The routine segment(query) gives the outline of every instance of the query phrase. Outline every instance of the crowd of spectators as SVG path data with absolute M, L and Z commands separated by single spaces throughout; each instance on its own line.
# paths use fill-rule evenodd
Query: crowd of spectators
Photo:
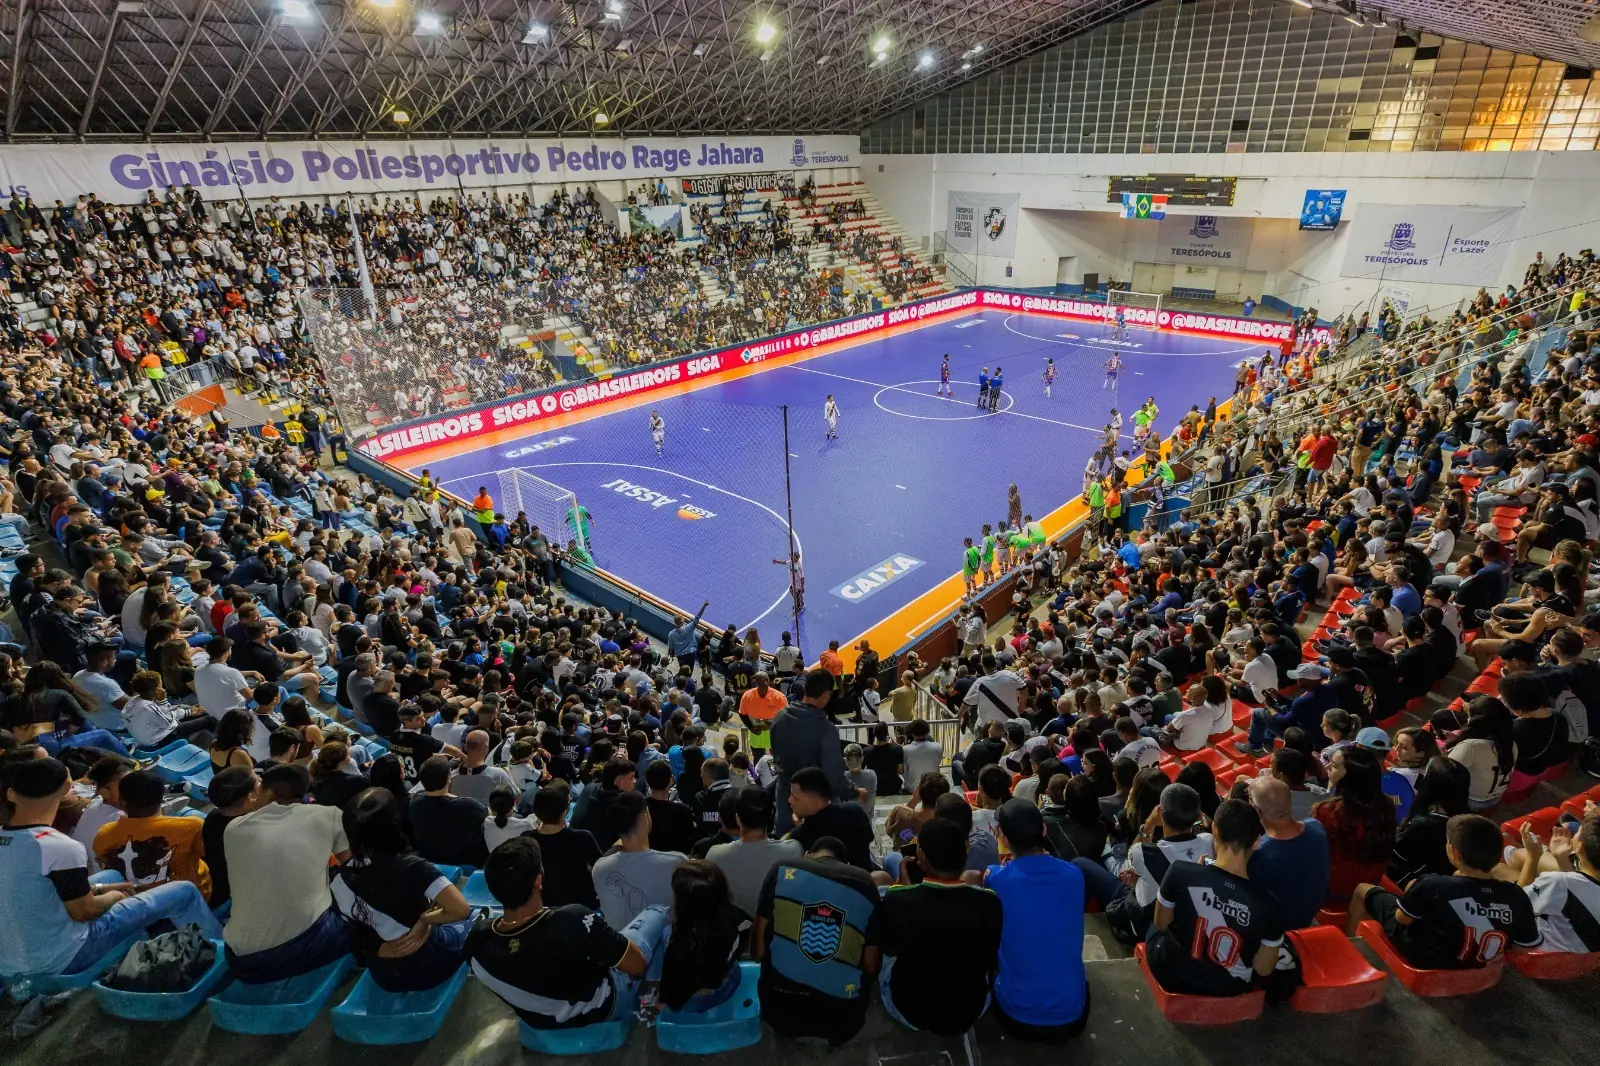
M 1389 338 L 1357 372 L 1362 389 L 1331 375 L 1347 346 L 1299 353 L 1298 386 L 1245 382 L 1236 413 L 1190 411 L 1173 436 L 1205 482 L 1218 451 L 1273 490 L 1236 499 L 1217 481 L 1201 507 L 1138 528 L 1102 512 L 1078 551 L 1045 542 L 1011 497 L 1014 624 L 996 636 L 972 604 L 957 619 L 960 652 L 941 663 L 885 662 L 863 641 L 848 672 L 836 642 L 808 669 L 793 643 L 679 619 L 662 648 L 625 615 L 578 604 L 563 591 L 560 532 L 498 519 L 492 543 L 429 484 L 405 500 L 324 466 L 321 427 L 261 438 L 163 410 L 112 370 L 119 340 L 244 346 L 261 323 L 293 366 L 273 316 L 288 267 L 262 228 L 332 256 L 321 277 L 343 271 L 337 224 L 270 206 L 211 241 L 205 205 L 178 197 L 129 212 L 93 202 L 38 220 L 22 205 L 24 252 L 0 259 L 6 288 L 53 310 L 47 330 L 8 325 L 0 358 L 0 554 L 16 625 L 0 637 L 0 977 L 71 972 L 161 919 L 222 939 L 236 980 L 270 983 L 354 953 L 385 991 L 434 987 L 465 963 L 531 1027 L 570 1028 L 658 1007 L 703 1012 L 736 994 L 742 956 L 761 963 L 761 1016 L 778 1034 L 844 1043 L 861 1031 L 873 992 L 899 1024 L 957 1036 L 988 1011 L 1016 1038 L 1060 1042 L 1084 1031 L 1093 1006 L 1081 956 L 1090 903 L 1168 990 L 1215 996 L 1293 989 L 1298 967 L 1291 934 L 1333 910 L 1376 921 L 1415 966 L 1479 967 L 1509 950 L 1600 951 L 1600 812 L 1591 804 L 1505 854 L 1488 811 L 1592 753 L 1600 706 L 1600 617 L 1590 575 L 1600 404 L 1593 256 L 1536 263 L 1523 285 L 1428 328 L 1381 322 Z M 662 300 L 690 299 L 692 267 L 649 240 L 577 241 L 597 217 L 591 200 L 439 208 L 415 224 L 453 227 L 462 274 L 486 271 L 474 215 L 524 219 L 547 291 L 622 332 L 670 328 L 614 307 L 613 271 Z M 413 220 L 401 206 L 370 218 L 380 268 L 398 271 Z M 174 743 L 196 751 L 208 784 L 182 795 L 147 760 Z M 1496 686 L 1454 706 L 1418 705 L 1457 672 L 1495 665 Z M 1180 477 L 1160 451 L 1146 484 L 1113 460 L 1104 474 L 1131 492 Z M 455 876 L 478 867 L 498 913 L 474 915 Z M 1305 632 L 1308 607 L 1349 615 L 1338 631 Z M 732 272 L 747 304 L 772 279 Z M 842 743 L 840 719 L 865 720 L 865 744 Z M 1522 524 L 1500 525 L 1502 501 L 1529 505 Z M 976 738 L 944 748 L 948 715 Z M 218 249 L 230 230 L 242 269 Z

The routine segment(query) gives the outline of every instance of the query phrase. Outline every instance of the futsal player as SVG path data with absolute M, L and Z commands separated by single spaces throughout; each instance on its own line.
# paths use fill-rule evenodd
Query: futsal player
M 950 357 L 948 353 L 944 355 L 940 371 L 940 383 L 936 394 L 953 398 L 953 388 L 951 384 L 950 367 Z
M 837 427 L 839 416 L 839 409 L 832 394 L 828 394 L 824 410 L 824 417 L 828 427 L 825 439 L 838 439 Z
M 652 409 L 650 417 L 650 433 L 658 456 L 663 455 L 665 430 L 664 421 L 657 410 Z
M 997 365 L 990 380 L 988 409 L 992 412 L 997 410 L 1002 391 L 1003 377 L 1001 368 Z
M 977 404 L 981 409 L 987 407 L 990 387 L 990 383 L 988 373 L 988 367 L 983 367 L 978 378 L 979 390 Z
M 804 595 L 805 577 L 799 551 L 794 551 L 789 559 L 776 559 L 772 561 L 775 565 L 784 565 L 790 567 L 790 591 L 796 615 L 804 611 Z
M 1126 330 L 1126 321 L 1125 312 L 1123 308 L 1119 306 L 1116 310 L 1115 317 L 1115 326 L 1113 334 L 1116 339 L 1124 339 Z
M 1119 371 L 1124 365 L 1119 352 L 1114 351 L 1105 364 L 1106 372 L 1103 388 L 1110 388 L 1115 390 Z
M 1052 386 L 1056 376 L 1056 368 L 1053 358 L 1047 358 L 1047 365 L 1044 371 L 1043 380 L 1045 398 L 1050 398 L 1052 394 Z
M 980 551 L 974 544 L 972 538 L 966 537 L 964 541 L 962 571 L 966 595 L 971 595 L 977 590 L 977 577 L 980 566 Z

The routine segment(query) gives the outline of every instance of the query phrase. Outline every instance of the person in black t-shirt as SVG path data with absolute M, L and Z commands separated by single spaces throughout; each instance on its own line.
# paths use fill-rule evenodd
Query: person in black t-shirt
M 207 789 L 207 796 L 214 808 L 207 814 L 201 831 L 207 864 L 211 872 L 212 890 L 208 901 L 214 909 L 231 900 L 231 888 L 224 844 L 224 832 L 228 824 L 264 805 L 270 798 L 270 794 L 261 791 L 259 775 L 252 768 L 236 766 L 215 773 Z
M 489 853 L 483 831 L 489 808 L 479 801 L 449 794 L 450 764 L 444 756 L 433 756 L 425 761 L 419 771 L 419 780 L 426 794 L 413 797 L 409 805 L 409 816 L 418 852 L 429 861 L 454 865 L 482 866 Z
M 999 896 L 989 889 L 964 884 L 961 879 L 967 856 L 967 836 L 959 825 L 936 816 L 923 826 L 917 837 L 917 861 L 922 873 L 921 884 L 890 886 L 878 911 L 882 965 L 877 982 L 884 1007 L 892 1017 L 911 1028 L 952 1036 L 966 1032 L 988 1008 L 992 981 L 998 968 L 1003 912 Z
M 1452 817 L 1446 825 L 1446 851 L 1456 874 L 1450 876 L 1427 874 L 1414 879 L 1402 898 L 1370 884 L 1359 885 L 1351 899 L 1349 932 L 1353 935 L 1361 917 L 1375 918 L 1401 955 L 1412 965 L 1424 969 L 1479 969 L 1502 957 L 1509 947 L 1534 948 L 1543 941 L 1528 895 L 1515 884 L 1496 879 L 1491 871 L 1501 862 L 1501 829 L 1482 815 L 1465 814 Z
M 549 906 L 579 904 L 597 911 L 599 906 L 591 870 L 601 856 L 601 851 L 590 832 L 567 827 L 570 791 L 563 781 L 542 788 L 534 795 L 532 810 L 538 822 L 536 837 L 541 849 L 544 882 L 543 895 Z
M 718 793 L 717 811 L 718 823 L 716 831 L 695 841 L 688 854 L 691 858 L 702 859 L 707 858 L 712 847 L 735 842 L 741 839 L 738 817 L 738 798 L 740 790 L 729 789 Z
M 866 753 L 865 766 L 877 775 L 878 795 L 884 797 L 904 795 L 907 791 L 901 774 L 904 762 L 903 747 L 889 739 L 888 725 L 880 723 L 870 726 L 869 733 L 871 744 Z
M 462 951 L 472 927 L 470 908 L 460 890 L 433 865 L 412 852 L 403 832 L 398 802 L 385 788 L 368 788 L 355 797 L 343 812 L 343 822 L 353 857 L 335 870 L 330 886 L 334 904 L 351 929 L 356 953 L 377 985 L 389 992 L 409 992 L 432 988 L 450 979 L 462 963 Z
M 1504 675 L 1499 686 L 1499 696 L 1514 716 L 1512 731 L 1516 749 L 1515 771 L 1511 780 L 1511 791 L 1519 791 L 1536 783 L 1518 779 L 1534 777 L 1553 767 L 1566 763 L 1571 757 L 1567 721 L 1551 709 L 1549 695 L 1543 680 L 1528 672 Z
M 648 908 L 623 932 L 615 931 L 595 912 L 581 905 L 548 906 L 543 896 L 543 862 L 537 837 L 523 836 L 507 841 L 494 851 L 484 870 L 488 888 L 505 909 L 502 917 L 481 919 L 467 939 L 467 952 L 476 978 L 513 1008 L 525 1023 L 537 1029 L 570 1029 L 626 1017 L 637 1001 L 637 984 L 658 952 L 669 925 L 665 908 Z
M 655 851 L 688 853 L 700 833 L 694 814 L 686 805 L 670 798 L 673 777 L 669 763 L 659 759 L 650 763 L 645 772 L 646 784 L 650 791 L 647 804 L 651 820 L 649 847 Z
M 381 670 L 375 677 L 372 689 L 363 702 L 363 712 L 368 723 L 379 737 L 389 739 L 401 729 L 401 704 L 395 693 L 396 682 L 394 674 L 388 670 Z
M 1216 996 L 1236 996 L 1251 990 L 1254 977 L 1267 977 L 1274 972 L 1285 933 L 1277 901 L 1249 882 L 1248 869 L 1250 855 L 1263 830 L 1259 814 L 1246 802 L 1228 799 L 1219 805 L 1212 826 L 1213 858 L 1209 863 L 1174 862 L 1163 877 L 1156 901 L 1156 911 L 1146 944 L 1148 967 L 1165 990 L 1175 993 Z
M 826 773 L 819 767 L 808 767 L 795 772 L 790 778 L 790 808 L 795 818 L 802 822 L 788 835 L 809 851 L 820 837 L 834 837 L 843 843 L 845 851 L 843 857 L 849 864 L 869 873 L 879 870 L 870 851 L 874 838 L 872 824 L 864 809 L 856 802 L 833 802 L 831 784 Z
M 441 754 L 460 760 L 466 759 L 464 753 L 455 747 L 438 741 L 426 732 L 426 722 L 421 706 L 415 702 L 401 705 L 400 716 L 402 728 L 389 738 L 389 753 L 395 755 L 401 762 L 407 787 L 412 786 L 418 782 L 420 768 L 428 759 Z

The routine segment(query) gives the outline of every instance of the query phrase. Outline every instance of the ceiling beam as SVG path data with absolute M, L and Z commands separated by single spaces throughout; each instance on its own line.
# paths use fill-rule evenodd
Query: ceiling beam
M 80 140 L 85 137 L 96 107 L 100 90 L 125 10 L 123 3 L 119 2 L 114 5 L 104 39 L 101 44 L 95 70 L 79 120 L 77 134 Z
M 13 39 L 11 53 L 11 74 L 5 120 L 5 136 L 9 141 L 15 134 L 23 94 L 26 87 L 21 74 L 25 66 L 24 52 L 29 41 L 28 34 L 35 12 L 33 3 L 28 0 L 19 0 L 16 28 Z
M 200 35 L 202 23 L 213 5 L 213 0 L 200 0 L 195 8 L 175 58 L 169 67 L 146 121 L 143 132 L 146 138 L 150 137 L 162 116 L 171 93 L 178 79 L 180 71 L 187 61 L 193 47 Z
M 348 6 L 341 9 L 339 20 L 331 29 L 325 28 L 324 38 L 316 50 L 308 49 L 305 59 L 284 85 L 277 98 L 265 113 L 258 127 L 258 133 L 264 137 L 277 123 L 297 92 L 303 87 L 310 76 L 322 63 L 355 19 L 354 7 Z
M 234 99 L 262 52 L 281 23 L 283 16 L 281 11 L 275 11 L 262 25 L 247 54 L 232 74 L 222 96 L 203 126 L 201 132 L 202 137 L 209 140 L 221 120 L 232 105 Z

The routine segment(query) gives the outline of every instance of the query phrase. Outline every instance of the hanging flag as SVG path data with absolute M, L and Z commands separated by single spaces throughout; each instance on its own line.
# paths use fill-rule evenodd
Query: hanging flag
M 1142 220 L 1160 220 L 1164 218 L 1168 196 L 1164 194 L 1123 193 L 1122 199 L 1121 217 Z

